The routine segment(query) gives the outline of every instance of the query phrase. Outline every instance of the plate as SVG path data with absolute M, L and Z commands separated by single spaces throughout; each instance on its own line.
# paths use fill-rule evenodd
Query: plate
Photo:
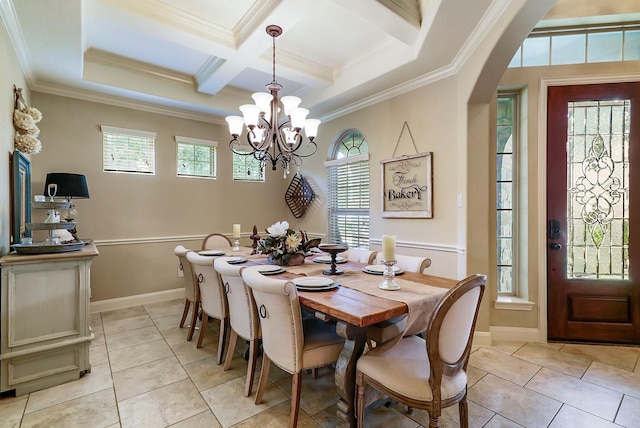
M 327 291 L 339 287 L 340 284 L 336 281 L 334 281 L 329 285 L 318 287 L 314 287 L 316 286 L 309 287 L 300 285 L 296 285 L 296 288 L 301 291 L 309 291 L 313 292 L 318 291 Z
M 221 250 L 201 250 L 203 251 L 199 251 L 198 254 L 204 256 L 221 256 L 225 254 L 225 252 Z
M 261 265 L 256 267 L 256 268 L 261 274 L 266 275 L 272 275 L 282 273 L 286 271 L 287 270 L 283 267 L 278 265 Z
M 313 261 L 317 263 L 325 263 L 330 264 L 331 262 L 331 256 L 330 256 L 324 255 L 326 256 L 319 256 L 314 258 Z M 343 257 L 337 256 L 336 259 L 336 263 L 346 263 L 347 259 Z
M 383 265 L 371 265 L 364 267 L 362 270 L 366 273 L 368 273 L 378 275 L 383 275 L 385 266 Z M 399 274 L 403 273 L 403 270 L 396 266 L 392 266 L 395 274 Z
M 292 282 L 297 286 L 302 286 L 306 288 L 312 288 L 325 287 L 333 284 L 334 283 L 333 279 L 323 276 L 324 277 L 316 276 L 312 276 L 310 277 L 298 277 L 293 279 Z
M 233 257 L 228 259 L 227 258 L 227 262 L 231 264 L 238 264 L 246 262 L 247 260 L 246 258 L 238 257 Z

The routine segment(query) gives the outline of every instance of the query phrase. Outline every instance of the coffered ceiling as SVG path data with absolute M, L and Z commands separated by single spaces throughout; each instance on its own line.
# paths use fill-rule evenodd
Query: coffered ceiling
M 260 91 L 272 80 L 272 38 L 264 31 L 268 24 L 278 24 L 284 33 L 276 40 L 276 79 L 284 87 L 280 95 L 299 95 L 313 117 L 328 119 L 456 72 L 501 12 L 508 0 L 145 0 L 0 0 L 0 12 L 32 90 L 128 106 L 220 123 L 227 114 L 236 114 L 238 105 L 250 101 L 251 92 Z

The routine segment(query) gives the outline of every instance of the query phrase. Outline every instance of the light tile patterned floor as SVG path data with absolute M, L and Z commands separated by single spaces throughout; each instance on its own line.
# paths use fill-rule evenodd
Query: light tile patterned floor
M 179 299 L 92 315 L 92 327 L 96 337 L 91 346 L 92 372 L 77 381 L 18 397 L 0 398 L 0 427 L 256 427 L 265 428 L 287 426 L 291 377 L 274 367 L 271 371 L 271 381 L 261 405 L 253 405 L 254 396 L 243 397 L 246 364 L 241 355 L 245 344 L 239 344 L 231 369 L 225 372 L 216 362 L 218 321 L 210 322 L 203 348 L 196 349 L 194 340 L 186 342 L 186 328 L 177 328 L 184 304 Z M 473 349 L 469 369 L 469 409 L 470 427 L 548 427 L 552 428 L 597 427 L 640 427 L 640 348 L 632 347 L 508 342 Z M 337 398 L 331 368 L 323 368 L 316 379 L 304 376 L 299 427 L 334 427 L 338 423 L 335 414 Z M 366 417 L 366 427 L 401 427 L 413 428 L 428 426 L 428 414 L 418 409 L 407 415 L 405 407 L 396 405 L 372 410 Z M 457 406 L 445 410 L 441 420 L 441 427 L 458 427 Z

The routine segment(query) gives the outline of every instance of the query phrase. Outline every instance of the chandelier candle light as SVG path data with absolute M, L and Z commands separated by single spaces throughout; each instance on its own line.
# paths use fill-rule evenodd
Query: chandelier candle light
M 382 235 L 382 262 L 385 266 L 383 274 L 384 280 L 377 286 L 381 289 L 386 290 L 399 290 L 400 286 L 394 281 L 395 273 L 393 267 L 397 262 L 395 255 L 396 235 Z
M 233 244 L 232 251 L 240 251 L 241 249 L 239 243 L 240 238 L 241 234 L 241 225 L 239 224 L 233 224 Z
M 294 96 L 285 96 L 280 99 L 278 94 L 282 87 L 276 80 L 275 71 L 275 39 L 282 34 L 282 28 L 276 25 L 268 25 L 265 31 L 273 38 L 273 81 L 265 86 L 269 92 L 259 92 L 251 95 L 256 104 L 246 104 L 239 107 L 244 117 L 236 116 L 229 116 L 225 118 L 229 126 L 230 133 L 233 137 L 229 144 L 230 149 L 236 154 L 246 156 L 252 155 L 260 164 L 261 172 L 268 161 L 271 165 L 273 171 L 277 170 L 278 163 L 284 168 L 283 178 L 287 178 L 291 163 L 299 167 L 302 163 L 302 158 L 313 155 L 318 149 L 314 139 L 321 121 L 317 119 L 306 119 L 309 110 L 298 107 L 302 99 Z M 301 154 L 297 152 L 303 141 L 302 133 L 303 128 L 308 139 L 306 146 L 308 154 Z M 237 139 L 243 132 L 243 125 L 246 126 L 246 138 L 249 146 L 244 145 Z M 285 116 L 281 121 L 278 117 L 279 109 L 279 100 L 282 104 Z

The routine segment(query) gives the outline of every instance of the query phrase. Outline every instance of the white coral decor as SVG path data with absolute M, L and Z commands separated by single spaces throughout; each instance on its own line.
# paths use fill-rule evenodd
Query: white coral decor
M 41 130 L 35 125 L 42 120 L 42 114 L 38 109 L 26 106 L 20 110 L 16 108 L 13 115 L 13 121 L 17 134 L 15 138 L 15 148 L 20 151 L 27 154 L 36 154 L 40 152 L 42 148 L 42 144 L 38 138 Z
M 40 152 L 42 148 L 41 142 L 35 137 L 31 135 L 27 134 L 24 134 L 16 136 L 15 141 L 15 148 L 24 153 L 29 154 L 36 154 Z

